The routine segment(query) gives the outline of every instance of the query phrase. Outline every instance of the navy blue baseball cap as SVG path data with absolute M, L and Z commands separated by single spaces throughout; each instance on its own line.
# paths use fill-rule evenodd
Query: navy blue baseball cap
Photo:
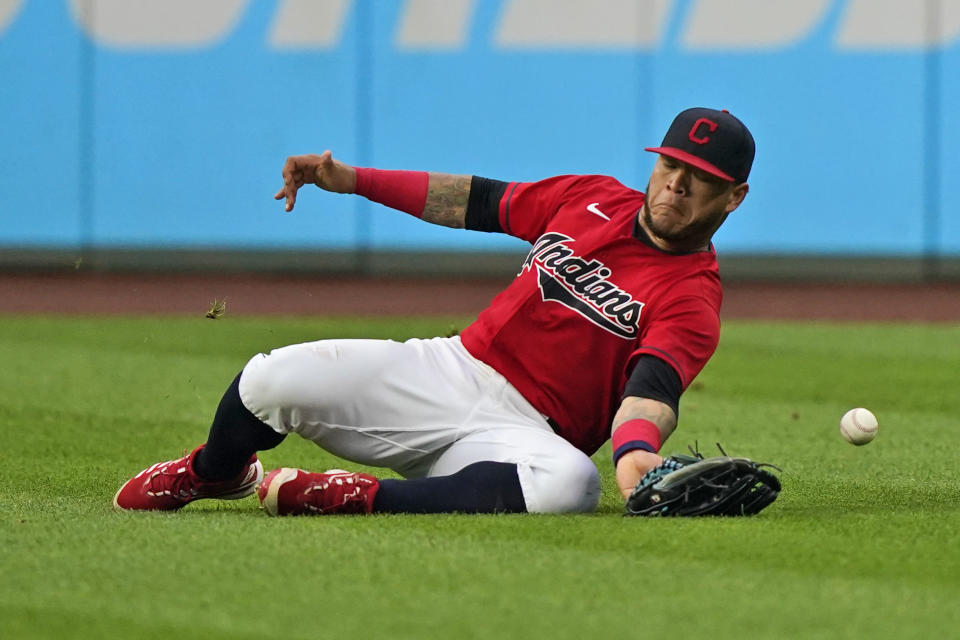
M 727 111 L 704 108 L 690 108 L 678 114 L 666 133 L 661 146 L 644 149 L 682 161 L 729 182 L 744 183 L 748 178 L 755 155 L 755 144 L 751 133 L 743 123 Z

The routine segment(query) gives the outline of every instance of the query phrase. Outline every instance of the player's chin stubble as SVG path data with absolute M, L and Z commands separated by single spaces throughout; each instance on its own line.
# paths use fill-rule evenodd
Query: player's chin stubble
M 642 220 L 645 227 L 660 239 L 676 244 L 685 244 L 692 241 L 703 242 L 709 241 L 718 226 L 717 220 L 720 215 L 717 211 L 710 215 L 702 216 L 684 225 L 661 224 L 653 216 L 648 202 L 644 201 L 641 211 Z M 649 193 L 649 183 L 646 191 Z
M 649 205 L 645 202 L 641 211 L 642 219 L 645 227 L 657 237 L 675 244 L 683 243 L 709 235 L 713 226 L 713 217 L 697 220 L 684 225 L 678 225 L 667 223 L 662 223 L 653 217 Z

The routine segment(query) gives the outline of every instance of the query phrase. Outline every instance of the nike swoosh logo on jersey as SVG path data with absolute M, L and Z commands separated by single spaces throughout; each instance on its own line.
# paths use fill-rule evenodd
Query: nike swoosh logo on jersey
M 611 219 L 606 215 L 598 208 L 599 202 L 595 202 L 587 205 L 586 209 L 590 212 L 608 221 Z

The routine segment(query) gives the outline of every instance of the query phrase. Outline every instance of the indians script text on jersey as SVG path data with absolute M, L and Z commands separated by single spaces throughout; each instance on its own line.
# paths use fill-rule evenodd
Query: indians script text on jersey
M 540 413 L 550 417 L 560 435 L 589 455 L 596 451 L 610 436 L 610 427 L 634 359 L 642 353 L 657 356 L 675 368 L 685 389 L 711 357 L 719 341 L 719 312 L 722 294 L 714 250 L 680 255 L 664 253 L 635 237 L 634 226 L 645 196 L 605 176 L 561 176 L 537 182 L 509 184 L 499 205 L 499 224 L 505 232 L 533 243 L 517 277 L 461 335 L 466 350 L 504 375 Z

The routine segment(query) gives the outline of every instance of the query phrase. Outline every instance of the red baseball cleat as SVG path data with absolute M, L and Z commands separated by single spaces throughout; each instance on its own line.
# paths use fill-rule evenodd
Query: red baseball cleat
M 263 477 L 263 468 L 256 455 L 252 456 L 243 470 L 236 478 L 227 481 L 211 482 L 199 478 L 193 471 L 193 461 L 203 444 L 183 458 L 155 464 L 139 473 L 121 487 L 114 497 L 114 507 L 123 510 L 147 510 L 170 511 L 178 510 L 192 501 L 209 498 L 224 499 L 239 499 L 252 494 Z
M 375 496 L 380 486 L 377 477 L 362 473 L 353 473 L 338 469 L 320 473 L 314 473 L 292 468 L 281 468 L 269 472 L 256 490 L 263 509 L 271 516 L 290 515 L 367 514 L 372 512 Z

